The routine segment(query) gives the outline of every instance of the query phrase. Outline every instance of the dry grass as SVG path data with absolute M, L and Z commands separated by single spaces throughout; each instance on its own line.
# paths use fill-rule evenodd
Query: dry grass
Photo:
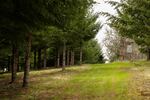
M 105 64 L 85 65 L 81 66 L 77 66 L 69 67 L 64 71 L 62 73 L 61 69 L 50 69 L 38 71 L 32 71 L 30 74 L 30 84 L 29 88 L 25 89 L 21 88 L 22 83 L 21 78 L 22 80 L 22 74 L 24 73 L 18 73 L 18 78 L 16 83 L 12 84 L 8 84 L 10 75 L 9 74 L 5 74 L 0 76 L 0 99 L 5 100 L 58 100 L 111 100 L 123 100 L 132 100 L 132 98 L 129 92 L 133 91 L 134 89 L 130 91 L 131 86 L 130 82 L 133 78 L 132 79 L 133 74 L 136 75 L 136 70 L 131 70 L 134 68 L 138 68 L 140 67 L 135 67 L 135 65 L 131 63 L 125 62 L 127 63 L 121 63 L 117 62 L 119 63 Z M 144 63 L 141 64 L 140 68 L 143 68 Z

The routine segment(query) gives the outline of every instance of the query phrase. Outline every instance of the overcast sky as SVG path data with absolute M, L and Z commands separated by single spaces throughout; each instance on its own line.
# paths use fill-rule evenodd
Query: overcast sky
M 113 7 L 112 7 L 108 4 L 104 2 L 107 1 L 120 1 L 118 0 L 95 0 L 97 3 L 98 1 L 98 3 L 94 5 L 93 10 L 94 8 L 94 12 L 107 12 L 112 14 L 116 14 L 115 9 L 114 11 Z M 101 16 L 100 15 L 99 20 L 103 25 L 102 30 L 101 28 L 96 36 L 96 38 L 101 45 L 101 47 L 103 46 L 103 42 L 102 42 L 105 37 L 105 32 L 107 30 L 105 29 L 109 27 L 105 24 L 107 19 L 105 17 Z M 106 48 L 104 47 L 101 49 L 103 49 L 103 53 L 107 52 L 106 51 Z

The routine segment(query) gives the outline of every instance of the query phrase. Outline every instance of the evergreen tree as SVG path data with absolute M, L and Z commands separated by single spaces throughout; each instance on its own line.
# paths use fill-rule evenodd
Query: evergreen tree
M 147 9 L 150 9 L 150 1 L 148 0 L 122 0 L 120 3 L 112 1 L 107 2 L 116 8 L 117 14 L 117 16 L 111 15 L 107 13 L 104 14 L 108 16 L 111 23 L 110 22 L 110 26 L 115 28 L 118 32 L 120 34 L 123 36 L 130 38 L 131 38 L 139 45 L 141 49 L 147 53 L 149 61 L 150 59 L 150 40 L 149 42 L 150 34 L 150 18 L 149 20 L 150 15 L 150 11 Z

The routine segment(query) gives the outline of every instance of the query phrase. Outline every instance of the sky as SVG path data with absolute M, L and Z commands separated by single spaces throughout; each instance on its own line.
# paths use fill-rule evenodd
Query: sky
M 115 16 L 116 13 L 114 9 L 112 8 L 114 7 L 110 7 L 112 6 L 104 2 L 107 1 L 118 1 L 119 3 L 119 0 L 96 0 L 94 1 L 99 2 L 93 6 L 93 9 L 95 13 L 98 12 L 107 12 L 111 14 L 114 14 Z M 102 49 L 102 51 L 105 55 L 106 51 L 106 47 L 103 46 L 103 40 L 105 37 L 105 33 L 106 29 L 109 29 L 109 26 L 105 24 L 107 19 L 106 17 L 102 16 L 100 16 L 98 20 L 99 21 L 100 21 L 103 26 L 102 29 L 101 28 L 96 36 L 96 38 L 100 44 Z

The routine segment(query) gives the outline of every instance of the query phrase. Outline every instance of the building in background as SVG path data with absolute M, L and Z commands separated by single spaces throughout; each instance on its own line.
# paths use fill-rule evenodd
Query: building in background
M 139 50 L 139 46 L 131 39 L 123 37 L 121 37 L 120 42 L 119 58 L 120 61 L 137 60 L 143 60 L 147 58 L 145 54 L 141 53 Z

